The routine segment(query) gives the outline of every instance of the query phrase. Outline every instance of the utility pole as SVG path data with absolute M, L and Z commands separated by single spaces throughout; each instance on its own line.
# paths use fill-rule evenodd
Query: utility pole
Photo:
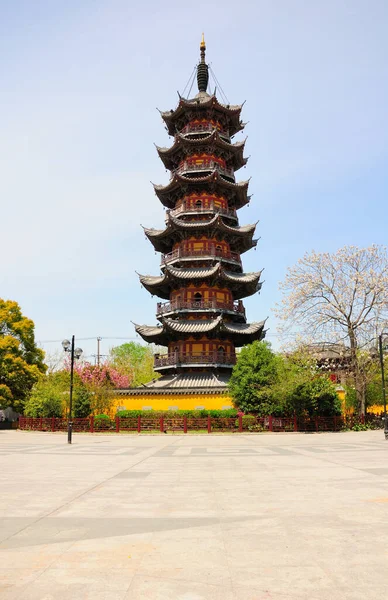
M 97 337 L 97 365 L 99 368 L 100 364 L 100 342 L 102 339 L 101 337 Z
M 388 429 L 387 416 L 386 395 L 385 382 L 384 359 L 384 351 L 383 334 L 380 334 L 378 339 L 379 341 L 379 352 L 381 371 L 382 387 L 382 391 L 384 410 L 384 429 L 385 439 L 388 439 Z

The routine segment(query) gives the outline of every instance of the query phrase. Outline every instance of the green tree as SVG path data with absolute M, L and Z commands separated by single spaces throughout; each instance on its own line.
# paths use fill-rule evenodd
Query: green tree
M 154 354 L 152 346 L 145 346 L 139 343 L 133 342 L 129 342 L 113 348 L 110 350 L 109 364 L 115 368 L 120 373 L 129 377 L 131 387 L 135 387 L 159 377 L 160 375 L 153 370 L 154 358 Z
M 0 407 L 12 406 L 16 411 L 23 412 L 25 400 L 33 386 L 39 379 L 42 373 L 46 372 L 46 366 L 44 362 L 44 352 L 38 348 L 35 341 L 34 322 L 23 315 L 17 302 L 0 299 Z
M 69 394 L 69 377 L 67 372 L 60 371 L 41 378 L 34 386 L 28 399 L 25 404 L 25 415 L 33 417 L 63 417 L 66 413 Z
M 275 412 L 271 414 L 278 415 L 294 414 L 290 404 L 290 398 L 294 393 L 296 388 L 301 385 L 310 382 L 318 374 L 318 370 L 314 361 L 304 349 L 302 346 L 290 354 L 277 354 L 277 377 L 272 386 L 272 400 Z
M 313 379 L 296 386 L 287 399 L 287 404 L 290 412 L 298 415 L 319 416 L 329 416 L 341 414 L 341 404 L 334 385 L 326 376 L 318 376 Z
M 91 399 L 92 395 L 88 389 L 83 385 L 79 385 L 75 391 L 73 405 L 74 418 L 86 418 L 91 414 L 92 410 L 92 406 Z
M 268 342 L 256 341 L 242 349 L 239 355 L 237 363 L 234 368 L 229 383 L 229 389 L 233 399 L 234 405 L 245 413 L 252 413 L 264 415 L 272 414 L 280 408 L 274 402 L 272 387 L 278 380 L 278 358 L 272 351 Z

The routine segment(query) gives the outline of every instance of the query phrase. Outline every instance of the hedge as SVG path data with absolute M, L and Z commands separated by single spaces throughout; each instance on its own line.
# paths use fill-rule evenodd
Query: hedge
M 236 417 L 239 412 L 235 409 L 227 409 L 223 410 L 209 409 L 203 409 L 199 410 L 166 410 L 162 411 L 150 410 L 123 410 L 117 411 L 116 416 L 123 418 L 136 417 L 140 416 L 145 417 L 163 417 L 170 418 L 187 416 L 188 417 L 193 417 L 197 418 L 210 416 L 215 418 L 220 417 Z

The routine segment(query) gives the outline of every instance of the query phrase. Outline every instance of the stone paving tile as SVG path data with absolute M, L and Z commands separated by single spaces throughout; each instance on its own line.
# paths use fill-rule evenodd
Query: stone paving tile
M 0 435 L 1 448 L 8 456 L 0 472 L 0 600 L 134 599 L 153 598 L 192 600 L 213 598 L 227 600 L 374 600 L 386 593 L 388 521 L 387 516 L 388 488 L 386 453 L 388 447 L 380 432 L 310 435 L 152 436 L 110 436 L 74 435 L 74 445 L 69 447 L 63 434 L 8 432 Z
M 125 600 L 164 600 L 168 599 L 183 600 L 235 600 L 235 594 L 230 586 L 225 586 L 211 585 L 205 582 L 196 580 L 190 581 L 182 581 L 170 580 L 166 578 L 150 577 L 146 577 L 142 575 L 135 576 L 125 597 Z

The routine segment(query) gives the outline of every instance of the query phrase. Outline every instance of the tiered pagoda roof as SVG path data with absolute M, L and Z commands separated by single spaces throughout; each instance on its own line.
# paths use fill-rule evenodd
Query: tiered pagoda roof
M 190 116 L 204 115 L 208 114 L 215 117 L 228 124 L 228 132 L 230 137 L 234 136 L 235 134 L 244 129 L 245 125 L 240 118 L 242 105 L 226 105 L 219 102 L 215 95 L 211 95 L 204 91 L 200 91 L 193 99 L 187 99 L 180 97 L 179 104 L 175 110 L 165 111 L 161 111 L 161 116 L 165 123 L 169 135 L 173 136 L 183 128 Z
M 218 235 L 227 240 L 234 245 L 236 251 L 242 253 L 256 246 L 257 241 L 252 238 L 258 223 L 241 226 L 231 226 L 225 223 L 222 217 L 217 214 L 209 220 L 195 220 L 186 221 L 179 218 L 175 217 L 168 213 L 166 220 L 166 229 L 160 230 L 149 228 L 144 228 L 145 234 L 153 245 L 156 251 L 163 252 L 168 252 L 172 245 L 177 241 L 186 238 L 196 232 L 206 233 L 211 237 Z
M 169 299 L 171 290 L 177 287 L 180 283 L 191 282 L 206 282 L 214 284 L 219 283 L 226 284 L 232 293 L 233 299 L 238 299 L 250 296 L 260 290 L 262 285 L 260 279 L 262 271 L 249 273 L 237 273 L 225 270 L 220 262 L 215 265 L 207 267 L 181 268 L 174 267 L 170 265 L 166 265 L 164 272 L 158 276 L 139 275 L 140 282 L 151 294 L 159 296 L 160 298 Z
M 215 148 L 218 152 L 218 155 L 230 162 L 235 171 L 246 165 L 248 159 L 243 156 L 246 140 L 232 144 L 224 138 L 216 128 L 209 134 L 202 135 L 198 132 L 195 137 L 189 137 L 178 132 L 175 137 L 174 144 L 169 148 L 155 146 L 159 155 L 166 169 L 173 171 L 181 161 L 194 152 L 212 152 Z
M 235 182 L 235 172 L 247 164 L 244 155 L 245 141 L 232 142 L 231 138 L 245 127 L 240 117 L 242 106 L 219 103 L 215 95 L 207 94 L 209 68 L 205 61 L 205 41 L 201 40 L 201 59 L 197 69 L 198 92 L 194 98 L 180 98 L 177 109 L 160 113 L 168 132 L 175 139 L 171 147 L 156 147 L 165 168 L 172 172 L 168 185 L 154 185 L 155 193 L 163 205 L 169 209 L 166 215 L 166 225 L 164 229 L 144 228 L 144 232 L 156 251 L 163 253 L 160 276 L 139 275 L 141 284 L 152 294 L 169 301 L 158 304 L 157 317 L 159 324 L 155 326 L 135 325 L 136 331 L 145 341 L 167 347 L 169 352 L 155 357 L 155 369 L 167 374 L 158 382 L 153 382 L 146 386 L 153 393 L 167 389 L 191 389 L 199 380 L 214 388 L 225 390 L 227 378 L 219 379 L 218 373 L 230 372 L 236 361 L 235 348 L 265 337 L 264 321 L 247 324 L 244 305 L 240 300 L 261 290 L 261 271 L 246 273 L 242 272 L 241 254 L 256 246 L 257 240 L 253 238 L 257 224 L 239 225 L 236 211 L 249 202 L 248 189 L 249 181 Z
M 171 209 L 175 207 L 177 201 L 187 194 L 194 192 L 198 192 L 207 191 L 211 193 L 217 192 L 228 199 L 229 206 L 238 209 L 246 205 L 251 200 L 247 193 L 250 180 L 238 182 L 229 181 L 220 174 L 216 166 L 214 166 L 210 173 L 202 175 L 198 170 L 198 175 L 189 177 L 181 174 L 175 173 L 167 185 L 159 185 L 153 184 L 155 192 L 162 204 L 166 207 Z
M 215 336 L 219 339 L 227 338 L 233 336 L 235 346 L 240 346 L 253 341 L 263 334 L 265 321 L 250 324 L 244 323 L 236 323 L 225 320 L 222 315 L 212 320 L 181 320 L 169 318 L 162 319 L 162 326 L 157 326 L 135 325 L 136 332 L 147 342 L 159 345 L 167 345 L 170 340 L 180 339 L 183 334 L 193 336 L 205 334 Z

